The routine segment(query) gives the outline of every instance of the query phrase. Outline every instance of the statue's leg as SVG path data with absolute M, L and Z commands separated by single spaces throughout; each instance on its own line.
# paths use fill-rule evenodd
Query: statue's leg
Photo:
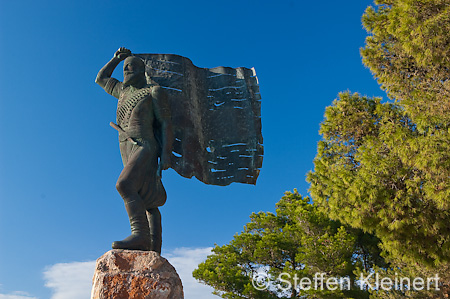
M 147 219 L 145 205 L 143 200 L 139 194 L 139 191 L 145 178 L 145 173 L 149 158 L 148 148 L 140 146 L 135 146 L 123 170 L 120 175 L 116 185 L 117 189 L 124 201 L 127 213 L 128 213 L 132 234 L 124 240 L 113 242 L 112 247 L 114 249 L 145 250 L 150 250 L 150 233 L 149 224 Z
M 150 229 L 150 237 L 151 243 L 150 250 L 158 253 L 161 254 L 162 240 L 162 233 L 161 214 L 158 208 L 156 207 L 157 208 L 148 209 L 147 212 L 147 218 L 149 223 Z

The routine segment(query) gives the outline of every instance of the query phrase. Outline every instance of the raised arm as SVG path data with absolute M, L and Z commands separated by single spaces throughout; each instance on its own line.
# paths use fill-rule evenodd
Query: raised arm
M 114 70 L 120 62 L 126 58 L 131 55 L 131 51 L 123 47 L 120 48 L 115 52 L 114 56 L 99 72 L 96 78 L 95 82 L 101 86 L 103 88 L 105 88 L 108 81 L 111 77 L 112 74 Z

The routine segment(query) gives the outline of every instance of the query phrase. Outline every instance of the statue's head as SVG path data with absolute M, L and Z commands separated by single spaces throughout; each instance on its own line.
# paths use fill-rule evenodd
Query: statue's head
M 141 84 L 146 82 L 145 71 L 145 64 L 143 60 L 137 57 L 133 56 L 128 56 L 124 61 L 124 71 L 123 75 L 124 79 L 123 83 L 127 85 L 136 85 Z

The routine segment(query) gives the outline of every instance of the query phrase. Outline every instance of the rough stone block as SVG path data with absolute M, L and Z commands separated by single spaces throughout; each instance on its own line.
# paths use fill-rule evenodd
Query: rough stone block
M 164 258 L 152 251 L 118 250 L 112 250 L 107 252 L 97 260 L 95 273 L 93 279 L 93 286 L 90 299 L 182 299 L 184 298 L 181 280 L 176 272 L 175 268 Z

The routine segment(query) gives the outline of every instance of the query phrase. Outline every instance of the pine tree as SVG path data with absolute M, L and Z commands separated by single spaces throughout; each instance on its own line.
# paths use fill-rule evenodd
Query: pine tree
M 332 218 L 354 227 L 373 233 L 381 239 L 383 248 L 392 255 L 406 262 L 420 262 L 431 266 L 450 262 L 450 218 L 449 199 L 440 193 L 437 177 L 431 177 L 427 168 L 439 168 L 449 163 L 445 161 L 433 161 L 432 147 L 426 154 L 422 149 L 426 149 L 426 139 L 441 138 L 420 133 L 399 107 L 388 103 L 382 104 L 379 99 L 368 98 L 347 92 L 339 94 L 339 99 L 326 109 L 325 118 L 320 131 L 323 137 L 318 146 L 318 154 L 314 161 L 315 169 L 308 174 L 308 180 L 311 184 L 310 191 L 314 202 L 321 206 Z
M 417 124 L 419 131 L 431 126 L 442 125 L 448 126 L 450 119 L 450 34 L 450 0 L 375 0 L 376 7 L 368 7 L 363 17 L 363 23 L 369 34 L 366 40 L 366 46 L 361 51 L 363 61 L 370 69 L 391 98 L 400 101 L 412 119 Z
M 365 97 L 345 91 L 326 109 L 325 118 L 319 130 L 324 139 L 318 143 L 318 153 L 314 161 L 315 169 L 308 174 L 311 196 L 322 212 L 326 213 L 332 218 L 352 227 L 357 228 L 376 235 L 381 241 L 380 245 L 393 268 L 378 269 L 389 273 L 389 269 L 402 272 L 408 275 L 420 275 L 435 272 L 445 279 L 441 282 L 447 286 L 450 278 L 447 272 L 450 262 L 450 215 L 447 178 L 449 167 L 448 160 L 438 160 L 447 153 L 442 149 L 447 147 L 446 134 L 420 132 L 401 107 L 390 103 L 381 103 L 381 99 Z M 414 295 L 423 296 L 422 291 Z M 440 142 L 440 148 L 436 146 Z
M 368 292 L 356 287 L 354 271 L 358 268 L 372 269 L 373 265 L 385 266 L 384 261 L 379 255 L 378 239 L 361 231 L 344 227 L 337 221 L 330 220 L 326 215 L 318 211 L 317 206 L 311 203 L 308 197 L 303 198 L 296 191 L 292 193 L 288 192 L 277 204 L 276 213 L 252 213 L 250 222 L 246 225 L 243 232 L 234 236 L 233 240 L 227 245 L 214 247 L 212 254 L 193 273 L 195 278 L 213 287 L 216 294 L 224 298 L 368 298 Z M 296 285 L 303 278 L 313 281 L 315 273 L 323 273 L 328 277 L 334 277 L 338 278 L 347 277 L 351 282 L 352 290 L 329 290 L 325 287 L 316 289 L 313 285 L 308 291 L 305 283 L 303 290 L 295 287 L 295 277 L 299 278 Z M 260 271 L 270 278 L 271 283 L 269 288 L 264 290 L 257 290 L 252 284 L 253 276 Z

